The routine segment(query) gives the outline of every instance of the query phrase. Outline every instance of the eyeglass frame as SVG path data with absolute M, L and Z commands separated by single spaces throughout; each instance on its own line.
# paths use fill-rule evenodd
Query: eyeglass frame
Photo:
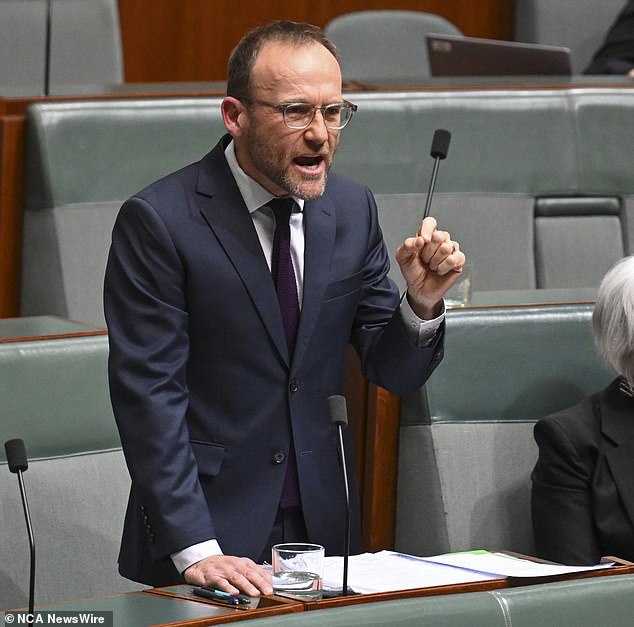
M 346 127 L 359 107 L 358 106 L 346 100 L 340 102 L 332 103 L 319 107 L 306 102 L 273 103 L 250 96 L 242 95 L 235 98 L 239 100 L 244 100 L 274 109 L 282 113 L 284 123 L 289 128 L 293 130 L 302 130 L 308 128 L 313 121 L 317 112 L 320 111 L 324 120 L 324 123 L 329 130 L 341 130 Z M 291 126 L 288 122 L 286 116 L 286 112 L 289 107 L 299 105 L 308 106 L 312 107 L 312 115 L 309 121 L 304 126 Z M 325 121 L 324 110 L 334 106 L 348 107 L 350 111 L 350 115 L 344 124 L 340 126 L 334 127 L 329 126 Z

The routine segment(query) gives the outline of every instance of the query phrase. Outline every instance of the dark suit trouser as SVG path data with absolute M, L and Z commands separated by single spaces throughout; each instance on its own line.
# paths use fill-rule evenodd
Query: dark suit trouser
M 271 547 L 278 543 L 299 542 L 308 542 L 308 536 L 301 507 L 292 507 L 288 508 L 279 508 L 268 542 L 259 560 L 259 563 L 271 563 Z

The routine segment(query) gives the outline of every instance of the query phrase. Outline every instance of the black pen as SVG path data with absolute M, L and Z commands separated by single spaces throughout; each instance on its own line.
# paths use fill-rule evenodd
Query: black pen
M 209 587 L 199 587 L 191 589 L 195 595 L 209 599 L 214 601 L 233 606 L 240 609 L 248 609 L 243 606 L 250 604 L 251 600 L 242 596 L 237 595 L 233 595 L 227 592 Z

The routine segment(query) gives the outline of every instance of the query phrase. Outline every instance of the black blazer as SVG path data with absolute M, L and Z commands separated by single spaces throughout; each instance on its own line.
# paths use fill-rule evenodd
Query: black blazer
M 366 188 L 331 173 L 323 197 L 305 204 L 305 261 L 303 303 L 294 355 L 288 354 L 278 302 L 269 270 L 250 217 L 223 155 L 228 135 L 203 159 L 149 186 L 124 204 L 114 227 L 105 283 L 105 309 L 110 341 L 109 372 L 112 402 L 132 482 L 119 562 L 122 575 L 154 586 L 181 582 L 168 555 L 203 540 L 217 538 L 225 553 L 259 559 L 272 528 L 280 497 L 292 431 L 305 519 L 310 540 L 325 545 L 327 554 L 341 554 L 343 549 L 344 499 L 335 432 L 327 416 L 327 396 L 343 393 L 346 349 L 351 342 L 359 354 L 366 377 L 397 394 L 421 386 L 442 357 L 443 326 L 430 347 L 418 348 L 408 342 L 398 310 L 399 294 L 387 275 L 389 263 L 372 195 Z M 361 550 L 357 491 L 353 486 L 352 551 Z M 350 476 L 354 476 L 353 455 L 349 450 Z
M 615 379 L 605 390 L 591 396 L 575 406 L 541 420 L 536 424 L 534 432 L 539 449 L 539 458 L 532 474 L 532 513 L 536 550 L 539 557 L 569 564 L 597 564 L 602 556 L 611 555 L 634 561 L 634 400 L 622 394 Z
M 592 60 L 584 72 L 586 74 L 627 74 L 634 66 L 634 0 L 629 0 L 624 7 L 610 28 L 602 45 L 595 53 Z

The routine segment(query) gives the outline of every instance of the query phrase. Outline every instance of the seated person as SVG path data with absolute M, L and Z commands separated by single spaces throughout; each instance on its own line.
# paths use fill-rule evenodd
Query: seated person
M 602 45 L 594 55 L 592 60 L 584 72 L 586 74 L 618 74 L 634 76 L 634 0 L 628 1 L 610 28 Z
M 620 260 L 608 271 L 600 285 L 592 321 L 595 341 L 599 355 L 619 375 L 608 387 L 572 407 L 542 419 L 536 424 L 534 432 L 539 449 L 539 458 L 532 474 L 532 514 L 536 551 L 538 557 L 573 565 L 597 564 L 603 556 L 614 556 L 634 561 L 634 255 Z

